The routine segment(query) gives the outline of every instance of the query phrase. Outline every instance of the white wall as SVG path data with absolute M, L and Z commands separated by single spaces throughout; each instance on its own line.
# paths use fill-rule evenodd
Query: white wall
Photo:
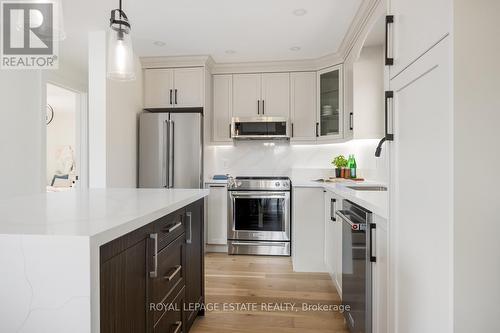
M 372 139 L 384 137 L 384 97 L 384 51 L 383 46 L 371 46 L 363 48 L 358 59 L 354 64 L 354 86 L 353 93 L 354 125 L 354 139 Z
M 119 82 L 106 79 L 106 35 L 104 31 L 97 31 L 89 34 L 89 167 L 90 187 L 102 188 L 107 187 L 137 187 L 137 162 L 138 114 L 142 111 L 143 103 L 142 69 L 138 58 L 136 58 L 136 80 L 129 82 Z
M 379 140 L 355 140 L 344 143 L 317 145 L 292 145 L 281 142 L 268 143 L 253 141 L 241 141 L 229 146 L 206 146 L 205 151 L 205 175 L 207 179 L 216 174 L 224 174 L 228 173 L 234 176 L 285 175 L 297 174 L 294 170 L 303 168 L 302 174 L 308 174 L 314 178 L 314 170 L 319 170 L 322 175 L 324 170 L 330 169 L 330 174 L 334 176 L 334 168 L 331 164 L 332 159 L 339 154 L 344 154 L 347 158 L 348 154 L 355 154 L 360 176 L 386 183 L 388 178 L 384 155 L 379 159 L 375 158 L 374 153 Z
M 500 307 L 498 303 L 500 296 L 500 233 L 499 196 L 500 182 L 497 176 L 500 166 L 500 94 L 500 50 L 498 14 L 500 13 L 500 0 L 454 0 L 454 10 L 455 92 L 455 150 L 454 191 L 455 195 L 454 266 L 454 321 L 456 333 L 483 332 L 500 332 Z
M 143 100 L 142 71 L 140 61 L 136 57 L 136 80 L 129 82 L 120 82 L 109 80 L 107 81 L 106 112 L 107 158 L 106 169 L 108 187 L 137 187 L 138 163 L 138 126 L 139 114 L 142 110 L 143 106 Z
M 45 104 L 45 97 L 42 93 L 42 77 L 40 71 L 28 70 L 0 70 L 0 160 L 0 198 L 23 194 L 42 192 L 45 187 L 45 140 L 44 135 L 45 111 L 41 106 Z
M 89 69 L 88 77 L 89 87 L 88 97 L 89 145 L 89 188 L 106 188 L 106 81 L 106 35 L 104 31 L 89 32 L 89 47 L 88 51 Z

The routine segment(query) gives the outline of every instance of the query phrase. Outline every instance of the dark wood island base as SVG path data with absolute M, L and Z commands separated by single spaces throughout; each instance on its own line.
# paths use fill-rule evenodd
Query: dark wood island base
M 173 333 L 188 332 L 198 315 L 204 316 L 204 221 L 204 200 L 201 199 L 185 207 L 161 218 L 141 228 L 112 241 L 100 247 L 100 333 L 112 333 L 169 332 Z

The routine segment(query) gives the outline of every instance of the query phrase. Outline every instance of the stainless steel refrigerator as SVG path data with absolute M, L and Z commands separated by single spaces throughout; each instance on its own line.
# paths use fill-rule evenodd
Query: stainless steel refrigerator
M 202 109 L 197 112 L 178 111 L 166 112 L 144 112 L 140 115 L 139 134 L 139 187 L 144 188 L 202 188 L 203 176 L 203 118 Z

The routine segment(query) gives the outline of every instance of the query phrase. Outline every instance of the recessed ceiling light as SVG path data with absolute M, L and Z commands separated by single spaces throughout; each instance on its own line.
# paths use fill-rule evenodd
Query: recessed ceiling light
M 236 52 L 237 51 L 233 50 L 229 49 L 231 50 L 226 50 L 225 53 L 228 54 L 235 54 Z
M 301 47 L 295 46 L 293 47 L 291 47 L 290 50 L 295 52 L 301 50 Z
M 160 47 L 162 47 L 166 45 L 166 43 L 162 41 L 157 41 L 153 42 L 154 45 Z
M 293 12 L 294 15 L 297 16 L 303 16 L 307 14 L 307 10 L 302 8 L 298 9 L 295 9 Z

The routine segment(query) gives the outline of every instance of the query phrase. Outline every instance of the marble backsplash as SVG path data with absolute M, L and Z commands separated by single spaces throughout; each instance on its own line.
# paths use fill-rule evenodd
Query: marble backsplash
M 235 176 L 292 176 L 306 179 L 334 175 L 334 171 L 331 162 L 334 157 L 340 154 L 346 155 L 354 154 L 357 162 L 359 176 L 371 180 L 387 183 L 388 177 L 388 160 L 384 149 L 381 158 L 375 158 L 374 153 L 379 140 L 353 140 L 345 143 L 317 145 L 300 145 L 277 141 L 273 142 L 245 141 L 236 142 L 232 145 L 206 146 L 205 151 L 205 178 L 209 179 L 215 174 L 229 174 Z

